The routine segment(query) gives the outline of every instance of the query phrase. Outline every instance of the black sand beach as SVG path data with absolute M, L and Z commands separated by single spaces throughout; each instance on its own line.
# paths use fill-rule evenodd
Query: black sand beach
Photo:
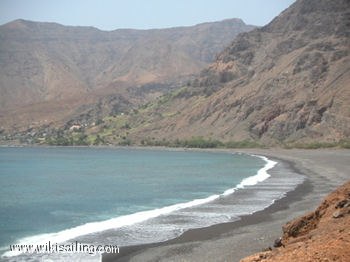
M 269 207 L 253 214 L 244 216 L 239 221 L 215 225 L 207 228 L 189 230 L 177 238 L 165 242 L 121 248 L 118 255 L 107 254 L 103 255 L 103 261 L 237 261 L 246 256 L 273 245 L 274 240 L 281 235 L 281 228 L 286 222 L 315 208 L 320 202 L 324 196 L 346 181 L 350 179 L 350 150 L 285 150 L 279 149 L 255 150 L 235 150 L 235 152 L 241 152 L 257 154 L 266 156 L 283 164 L 283 169 L 280 164 L 268 172 L 275 176 L 284 172 L 292 172 L 305 175 L 307 179 L 295 189 Z

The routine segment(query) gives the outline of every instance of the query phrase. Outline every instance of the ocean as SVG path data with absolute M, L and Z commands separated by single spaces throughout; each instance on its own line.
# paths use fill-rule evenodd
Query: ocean
M 204 227 L 215 224 L 238 220 L 241 215 L 250 214 L 267 207 L 303 181 L 303 176 L 294 174 L 292 178 L 287 174 L 271 176 L 269 172 L 277 163 L 262 156 L 235 153 L 177 150 L 135 149 L 126 148 L 38 147 L 2 147 L 0 152 L 0 254 L 2 259 L 6 261 L 55 260 L 59 261 L 82 260 L 100 261 L 100 254 L 91 255 L 86 253 L 25 254 L 18 252 L 10 252 L 9 247 L 13 244 L 72 243 L 76 241 L 80 243 L 124 246 L 163 241 L 176 237 L 188 229 Z M 249 189 L 254 187 L 242 198 L 235 198 L 235 192 Z

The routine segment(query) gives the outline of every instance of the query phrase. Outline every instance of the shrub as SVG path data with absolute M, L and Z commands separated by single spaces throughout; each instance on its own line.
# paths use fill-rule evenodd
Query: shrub
M 262 148 L 263 146 L 263 145 L 255 141 L 248 140 L 245 140 L 241 141 L 230 141 L 225 143 L 225 147 L 228 148 Z
M 122 141 L 119 142 L 118 145 L 123 146 L 128 146 L 132 145 L 132 141 L 128 138 L 124 137 L 123 136 Z

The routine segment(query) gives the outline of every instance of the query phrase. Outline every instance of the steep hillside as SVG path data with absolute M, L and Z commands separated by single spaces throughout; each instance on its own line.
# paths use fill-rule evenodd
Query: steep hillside
M 42 23 L 19 20 L 0 26 L 0 121 L 4 129 L 10 129 L 15 125 L 24 127 L 45 120 L 49 122 L 58 120 L 65 116 L 69 118 L 74 110 L 86 104 L 92 105 L 98 103 L 100 99 L 105 99 L 106 95 L 121 96 L 132 104 L 139 103 L 162 93 L 177 82 L 179 78 L 196 73 L 213 61 L 215 54 L 231 42 L 238 33 L 253 29 L 238 19 L 231 19 L 218 22 L 200 24 L 196 26 L 154 30 L 136 30 L 124 29 L 107 32 L 90 27 L 76 27 L 64 26 L 53 23 Z M 163 89 L 146 88 L 148 92 L 135 91 L 138 87 L 156 83 L 163 83 Z M 50 108 L 54 105 L 56 109 L 60 109 L 59 114 Z M 136 92 L 139 97 L 134 97 Z
M 257 140 L 267 144 L 317 142 L 333 142 L 350 137 L 350 5 L 348 0 L 299 0 L 264 27 L 240 35 L 218 56 L 217 60 L 206 69 L 191 84 L 140 109 L 139 113 L 128 118 L 130 129 L 127 133 L 131 140 L 136 141 L 147 138 L 154 140 L 164 140 L 187 139 L 193 136 L 199 136 L 226 141 Z
M 350 231 L 350 182 L 348 182 L 329 195 L 325 199 L 315 211 L 287 223 L 283 228 L 283 235 L 280 240 L 276 240 L 275 245 L 278 248 L 251 256 L 241 260 L 241 262 L 286 261 L 350 261 L 350 255 L 349 251 Z

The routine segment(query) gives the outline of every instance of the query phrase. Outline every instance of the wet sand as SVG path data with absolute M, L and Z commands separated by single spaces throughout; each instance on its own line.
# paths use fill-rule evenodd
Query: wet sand
M 305 182 L 269 207 L 253 214 L 241 217 L 240 221 L 215 225 L 207 228 L 189 230 L 179 237 L 165 242 L 128 247 L 121 247 L 118 255 L 107 254 L 103 255 L 103 261 L 238 261 L 242 258 L 273 245 L 274 240 L 281 235 L 281 227 L 288 221 L 316 208 L 324 196 L 346 181 L 350 179 L 350 150 L 294 150 L 272 149 L 263 150 L 254 149 L 250 150 L 225 150 L 231 152 L 242 152 L 263 155 L 283 163 L 296 173 L 302 174 L 306 176 Z M 277 168 L 270 171 L 275 175 L 286 170 Z

